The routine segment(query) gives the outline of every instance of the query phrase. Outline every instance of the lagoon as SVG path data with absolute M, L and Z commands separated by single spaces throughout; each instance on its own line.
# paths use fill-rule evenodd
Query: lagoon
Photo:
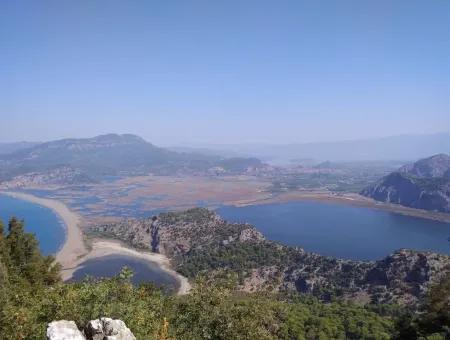
M 297 201 L 293 202 L 247 206 L 243 207 L 223 206 L 217 209 L 218 213 L 227 220 L 237 222 L 248 222 L 255 226 L 269 239 L 288 245 L 303 247 L 307 251 L 340 258 L 359 260 L 374 260 L 379 259 L 401 248 L 408 248 L 450 254 L 450 223 L 440 222 L 370 208 L 324 202 Z M 39 241 L 41 250 L 45 254 L 55 254 L 65 242 L 65 227 L 62 221 L 52 210 L 30 202 L 0 194 L 0 217 L 6 225 L 10 217 L 14 216 L 25 220 L 25 230 L 34 233 Z M 118 263 L 126 262 L 137 271 L 146 272 L 145 280 L 155 273 L 150 266 L 142 267 L 140 263 L 115 258 L 113 262 Z M 117 267 L 107 266 L 109 274 L 117 274 Z M 99 268 L 100 262 L 89 263 L 88 268 Z M 165 278 L 156 280 L 163 282 Z M 141 276 L 136 276 L 138 282 Z M 82 275 L 83 271 L 76 274 Z
M 324 202 L 302 201 L 284 203 L 253 205 L 241 207 L 223 206 L 216 210 L 224 218 L 233 222 L 247 222 L 253 225 L 269 239 L 286 245 L 299 246 L 306 250 L 324 255 L 347 259 L 362 260 L 374 260 L 381 259 L 399 248 L 406 248 L 450 254 L 450 223 L 441 222 L 398 214 L 376 209 Z
M 90 259 L 80 264 L 79 268 L 75 271 L 71 280 L 75 281 L 79 281 L 88 276 L 99 278 L 104 277 L 111 277 L 119 274 L 122 268 L 126 266 L 133 270 L 133 276 L 131 280 L 135 285 L 146 282 L 152 282 L 159 287 L 163 287 L 168 292 L 175 292 L 179 287 L 179 283 L 176 278 L 164 271 L 156 264 L 149 261 L 126 255 L 109 255 L 91 259 Z
M 57 253 L 64 244 L 66 237 L 66 229 L 64 223 L 54 211 L 35 203 L 21 199 L 5 195 L 0 195 L 0 218 L 7 226 L 7 221 L 13 216 L 25 220 L 25 230 L 34 234 L 38 240 L 40 248 L 43 254 L 48 255 Z M 72 280 L 81 280 L 87 275 L 98 277 L 109 277 L 117 275 L 120 271 L 122 267 L 127 266 L 133 270 L 134 274 L 132 281 L 136 284 L 144 282 L 152 282 L 157 286 L 164 286 L 165 291 L 172 292 L 178 290 L 180 283 L 178 279 L 159 266 L 156 262 L 152 262 L 141 258 L 119 254 L 112 254 L 110 255 L 87 259 L 74 271 Z

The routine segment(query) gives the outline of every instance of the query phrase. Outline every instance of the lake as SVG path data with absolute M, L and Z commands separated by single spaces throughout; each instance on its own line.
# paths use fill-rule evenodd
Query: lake
M 221 207 L 216 211 L 229 221 L 250 223 L 257 227 L 267 238 L 288 245 L 299 246 L 307 250 L 330 256 L 349 259 L 368 260 L 379 259 L 400 248 L 410 248 L 420 250 L 429 250 L 450 255 L 450 223 L 446 223 L 392 213 L 386 211 L 354 206 L 319 202 L 298 201 L 294 202 L 241 207 L 225 206 Z M 51 210 L 36 204 L 0 194 L 0 217 L 6 225 L 11 216 L 25 219 L 25 230 L 36 234 L 43 254 L 55 254 L 65 240 L 65 228 L 58 216 Z M 122 265 L 128 265 L 136 271 L 135 282 L 154 279 L 159 282 L 166 282 L 166 278 L 140 260 L 133 261 L 129 258 L 109 258 L 110 264 L 106 266 L 104 260 L 87 263 L 85 270 L 76 274 L 81 277 L 92 272 L 92 267 L 103 276 L 116 275 Z
M 54 254 L 58 251 L 65 241 L 65 227 L 61 219 L 52 210 L 34 203 L 14 198 L 4 195 L 0 195 L 0 219 L 5 223 L 5 230 L 7 230 L 7 223 L 12 216 L 25 220 L 25 230 L 28 232 L 34 233 L 39 241 L 41 252 L 46 255 Z
M 398 249 L 403 248 L 408 248 L 420 250 L 428 250 L 446 254 L 450 254 L 450 223 L 440 222 L 392 213 L 386 211 L 347 205 L 320 202 L 298 201 L 294 202 L 239 207 L 229 206 L 222 206 L 216 210 L 224 218 L 233 222 L 247 222 L 258 228 L 268 239 L 276 241 L 286 245 L 299 246 L 306 250 L 340 258 L 360 260 L 371 260 L 380 259 Z
M 132 280 L 133 284 L 137 284 L 150 281 L 159 287 L 163 287 L 168 292 L 172 292 L 178 290 L 179 284 L 176 278 L 159 268 L 157 264 L 130 256 L 122 255 L 109 255 L 93 259 L 90 259 L 82 263 L 80 268 L 75 271 L 71 280 L 78 281 L 84 279 L 86 275 L 99 278 L 102 277 L 109 277 L 117 275 L 125 265 L 133 270 L 133 275 Z

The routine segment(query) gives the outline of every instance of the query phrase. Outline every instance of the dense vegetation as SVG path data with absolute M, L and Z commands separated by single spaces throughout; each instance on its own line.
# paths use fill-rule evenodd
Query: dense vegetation
M 326 301 L 331 301 L 338 297 L 361 301 L 371 301 L 375 303 L 389 303 L 412 304 L 423 298 L 428 286 L 439 281 L 445 273 L 450 273 L 450 257 L 442 254 L 404 249 L 396 251 L 383 259 L 373 262 L 345 260 L 308 252 L 298 247 L 285 246 L 268 240 L 252 225 L 240 223 L 229 223 L 214 212 L 204 208 L 195 208 L 184 211 L 161 213 L 157 217 L 141 219 L 128 219 L 107 224 L 91 226 L 89 234 L 117 238 L 136 248 L 148 249 L 150 244 L 151 251 L 162 253 L 171 259 L 175 270 L 192 279 L 206 274 L 212 282 L 219 272 L 224 271 L 235 275 L 239 280 L 239 289 L 246 291 L 267 291 L 307 293 Z
M 292 247 L 286 247 L 270 242 L 262 242 L 258 243 L 233 243 L 217 247 L 211 246 L 195 249 L 182 258 L 177 257 L 173 260 L 177 265 L 177 271 L 190 278 L 194 278 L 200 275 L 209 275 L 210 278 L 212 273 L 225 271 L 237 275 L 239 285 L 243 283 L 245 278 L 248 278 L 253 269 L 272 266 L 276 269 L 271 278 L 265 285 L 269 291 L 280 283 L 281 278 L 278 272 L 284 268 L 297 268 L 301 262 L 304 278 L 321 276 L 326 278 L 326 282 L 317 282 L 310 293 L 321 300 L 330 301 L 351 291 L 350 282 L 355 282 L 355 277 L 363 278 L 364 269 L 369 265 L 363 263 L 359 265 L 352 263 L 348 265 L 344 263 L 339 267 L 336 259 L 312 255 Z M 298 291 L 302 291 L 302 287 L 297 287 Z M 315 273 L 310 276 L 306 273 Z
M 83 282 L 66 284 L 59 281 L 59 266 L 54 264 L 53 258 L 40 255 L 35 237 L 24 232 L 23 222 L 12 218 L 6 233 L 1 225 L 0 244 L 0 303 L 2 307 L 0 315 L 0 339 L 43 339 L 48 321 L 63 319 L 73 320 L 81 327 L 89 320 L 104 316 L 123 319 L 138 339 L 387 339 L 395 337 L 407 339 L 413 339 L 433 334 L 433 339 L 444 339 L 445 334 L 449 334 L 449 311 L 450 277 L 431 291 L 421 314 L 404 313 L 396 322 L 390 309 L 380 306 L 363 307 L 344 302 L 322 303 L 311 297 L 294 297 L 265 294 L 246 294 L 234 292 L 229 284 L 211 286 L 201 278 L 197 280 L 193 292 L 186 296 L 167 296 L 151 284 L 135 287 L 130 284 L 131 271 L 124 269 L 116 278 L 101 280 L 87 279 Z
M 302 255 L 291 247 L 279 247 L 274 243 L 265 242 L 263 243 L 233 243 L 219 247 L 215 246 L 208 246 L 193 250 L 186 256 L 174 259 L 180 264 L 176 269 L 186 277 L 193 278 L 202 273 L 220 269 L 227 269 L 238 274 L 239 278 L 244 278 L 250 270 L 261 266 L 288 265 Z

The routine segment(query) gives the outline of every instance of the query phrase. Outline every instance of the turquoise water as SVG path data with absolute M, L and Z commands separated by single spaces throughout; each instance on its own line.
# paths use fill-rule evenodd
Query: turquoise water
M 300 201 L 296 202 L 239 207 L 227 206 L 216 209 L 218 213 L 227 220 L 235 222 L 247 222 L 255 226 L 269 239 L 288 245 L 299 246 L 307 250 L 330 256 L 349 259 L 366 260 L 380 259 L 398 249 L 403 248 L 408 248 L 420 250 L 428 250 L 446 254 L 450 254 L 450 223 L 446 223 L 396 214 L 385 211 L 367 208 L 328 203 Z
M 34 233 L 39 241 L 41 252 L 46 255 L 55 254 L 63 244 L 65 240 L 65 227 L 63 223 L 57 215 L 52 210 L 30 202 L 3 195 L 0 195 L 0 219 L 5 223 L 5 228 L 7 231 L 7 223 L 12 216 L 25 220 L 25 230 L 28 232 Z

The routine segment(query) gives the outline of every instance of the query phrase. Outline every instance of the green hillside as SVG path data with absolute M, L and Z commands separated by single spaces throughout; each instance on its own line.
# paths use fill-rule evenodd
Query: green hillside
M 80 328 L 89 320 L 104 316 L 123 319 L 138 339 L 364 339 L 378 339 L 403 338 L 414 339 L 431 334 L 433 339 L 444 339 L 450 321 L 448 296 L 450 292 L 450 278 L 432 289 L 425 303 L 421 314 L 413 314 L 394 306 L 372 305 L 364 307 L 341 301 L 322 303 L 315 298 L 299 296 L 295 297 L 271 294 L 246 294 L 233 291 L 232 277 L 215 286 L 207 285 L 202 278 L 198 278 L 192 292 L 185 296 L 169 296 L 149 283 L 136 287 L 130 284 L 131 271 L 124 269 L 115 278 L 96 281 L 88 279 L 79 283 L 62 283 L 58 278 L 59 265 L 53 265 L 53 258 L 43 256 L 39 253 L 37 241 L 33 236 L 24 232 L 23 223 L 12 218 L 5 233 L 1 224 L 0 245 L 0 319 L 1 339 L 43 339 L 47 324 L 53 320 L 74 320 Z

